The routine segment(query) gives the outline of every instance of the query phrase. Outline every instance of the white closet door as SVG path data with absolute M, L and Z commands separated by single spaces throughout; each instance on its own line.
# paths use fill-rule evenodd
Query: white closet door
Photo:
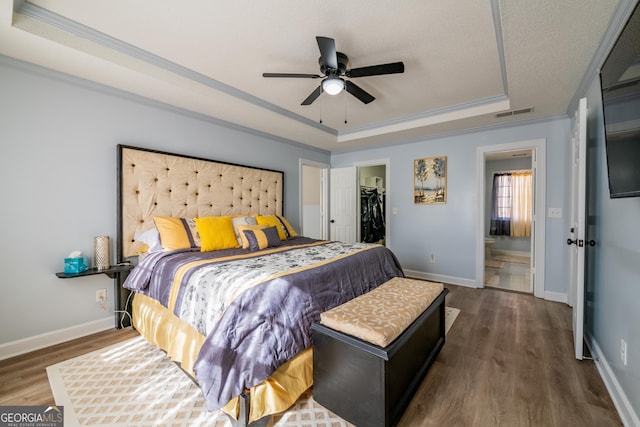
M 356 189 L 357 191 L 357 172 L 356 167 L 346 167 L 344 168 L 331 168 L 330 173 L 330 239 L 350 243 L 356 242 L 357 220 Z

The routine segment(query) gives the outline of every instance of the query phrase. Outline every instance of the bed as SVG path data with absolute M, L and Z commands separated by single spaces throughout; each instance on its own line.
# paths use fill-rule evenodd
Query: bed
M 311 325 L 319 320 L 320 313 L 365 293 L 394 277 L 404 276 L 396 257 L 384 246 L 315 240 L 298 235 L 283 215 L 283 172 L 221 162 L 123 145 L 118 145 L 119 192 L 118 261 L 139 260 L 123 285 L 132 292 L 131 312 L 134 326 L 146 340 L 162 349 L 194 379 L 201 389 L 208 409 L 212 411 L 221 409 L 239 424 L 265 424 L 269 416 L 287 410 L 312 384 Z

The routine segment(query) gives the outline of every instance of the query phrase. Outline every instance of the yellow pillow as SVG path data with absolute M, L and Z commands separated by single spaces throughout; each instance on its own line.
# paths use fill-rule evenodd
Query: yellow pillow
M 266 228 L 269 226 L 263 225 L 237 225 L 237 228 L 242 244 L 241 243 L 242 248 L 246 249 L 250 248 L 250 244 L 245 234 L 244 235 L 244 231 L 248 231 L 261 230 Z
M 294 237 L 299 235 L 286 219 L 285 217 L 281 216 L 277 216 L 277 217 L 282 224 L 285 229 L 285 232 L 288 233 L 288 237 Z
M 267 215 L 265 216 L 257 216 L 256 218 L 259 225 L 271 226 L 275 226 L 278 232 L 278 234 L 281 240 L 286 240 L 287 236 L 279 219 L 274 215 Z
M 194 220 L 189 218 L 155 216 L 153 219 L 160 236 L 160 241 L 163 249 L 168 250 L 172 250 L 190 248 L 196 248 L 200 246 L 200 241 Z
M 212 217 L 195 218 L 196 225 L 200 236 L 202 252 L 233 248 L 239 247 L 236 237 L 232 221 L 231 216 L 210 216 Z

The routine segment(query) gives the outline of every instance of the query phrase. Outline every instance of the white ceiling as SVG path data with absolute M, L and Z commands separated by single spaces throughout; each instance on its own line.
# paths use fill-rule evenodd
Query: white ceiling
M 227 1 L 195 0 L 180 2 L 173 0 L 36 0 L 26 1 L 0 0 L 0 54 L 26 61 L 262 133 L 334 152 L 426 139 L 431 136 L 520 121 L 565 115 L 585 74 L 603 48 L 601 44 L 611 32 L 609 27 L 634 0 L 353 0 L 349 1 L 317 0 Z M 310 106 L 299 105 L 319 84 L 319 79 L 262 78 L 262 72 L 319 73 L 316 36 L 335 38 L 337 49 L 350 57 L 349 69 L 403 60 L 405 73 L 352 79 L 377 99 L 366 105 L 345 92 L 335 96 L 323 94 Z M 531 113 L 495 118 L 496 112 L 534 107 Z

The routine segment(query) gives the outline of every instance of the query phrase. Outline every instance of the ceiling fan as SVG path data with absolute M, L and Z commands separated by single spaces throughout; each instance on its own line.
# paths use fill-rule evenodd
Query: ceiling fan
M 399 62 L 348 69 L 347 66 L 349 61 L 347 55 L 336 51 L 335 42 L 332 38 L 317 36 L 316 38 L 321 55 L 319 59 L 320 70 L 323 75 L 315 74 L 280 73 L 263 73 L 263 77 L 277 77 L 323 79 L 320 85 L 300 105 L 310 105 L 324 92 L 334 96 L 344 89 L 365 104 L 372 102 L 376 98 L 349 80 L 346 80 L 342 77 L 353 78 L 400 73 L 404 72 L 404 62 Z

